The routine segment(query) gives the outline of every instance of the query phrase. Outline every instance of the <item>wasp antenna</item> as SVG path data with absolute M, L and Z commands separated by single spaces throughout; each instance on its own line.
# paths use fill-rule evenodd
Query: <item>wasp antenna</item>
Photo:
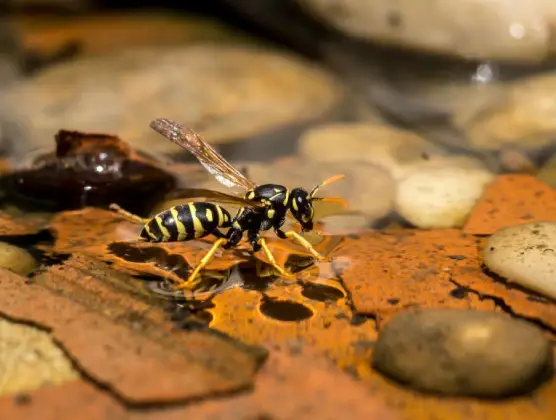
M 337 197 L 314 197 L 313 196 L 312 201 L 321 201 L 326 202 L 337 203 L 343 206 L 343 207 L 347 207 L 348 205 L 347 201 L 341 198 Z
M 310 197 L 313 198 L 314 194 L 321 188 L 324 186 L 340 180 L 344 178 L 346 176 L 343 174 L 337 174 L 325 180 L 320 184 L 314 187 L 310 194 Z

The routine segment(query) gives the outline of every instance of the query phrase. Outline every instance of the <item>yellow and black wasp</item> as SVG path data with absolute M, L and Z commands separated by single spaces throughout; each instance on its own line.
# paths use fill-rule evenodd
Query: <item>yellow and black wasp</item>
M 194 288 L 198 281 L 194 279 L 208 263 L 220 246 L 226 249 L 237 246 L 245 232 L 254 252 L 262 249 L 270 263 L 283 276 L 290 276 L 277 263 L 260 232 L 273 228 L 278 238 L 295 240 L 319 260 L 325 259 L 312 246 L 308 241 L 295 231 L 284 232 L 281 228 L 285 221 L 288 210 L 300 224 L 303 232 L 312 230 L 314 213 L 313 201 L 324 200 L 344 202 L 340 199 L 315 197 L 316 192 L 323 186 L 342 179 L 344 175 L 336 175 L 315 186 L 310 193 L 302 188 L 289 189 L 282 185 L 272 184 L 257 185 L 248 179 L 229 163 L 194 131 L 168 119 L 154 119 L 149 126 L 163 136 L 192 153 L 205 168 L 210 173 L 223 185 L 230 188 L 239 187 L 245 191 L 244 197 L 203 189 L 188 189 L 188 195 L 192 197 L 203 197 L 222 203 L 236 204 L 241 206 L 234 218 L 225 208 L 210 202 L 191 202 L 164 210 L 149 220 L 145 220 L 126 211 L 114 203 L 109 207 L 125 217 L 136 222 L 145 223 L 138 240 L 152 242 L 187 241 L 212 234 L 218 239 L 182 285 L 177 288 Z M 225 234 L 220 228 L 229 228 Z

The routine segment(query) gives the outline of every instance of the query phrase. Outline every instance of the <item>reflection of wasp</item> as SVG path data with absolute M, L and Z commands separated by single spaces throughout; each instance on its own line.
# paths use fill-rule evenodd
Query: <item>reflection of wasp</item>
M 341 179 L 344 175 L 336 175 L 314 187 L 310 193 L 301 188 L 288 189 L 281 185 L 272 184 L 256 185 L 245 177 L 193 131 L 175 122 L 165 119 L 156 119 L 149 125 L 157 132 L 192 153 L 199 161 L 219 182 L 228 187 L 240 187 L 246 190 L 244 198 L 215 191 L 202 189 L 190 189 L 180 197 L 205 197 L 223 203 L 242 205 L 234 218 L 221 206 L 207 202 L 191 202 L 164 210 L 149 220 L 145 220 L 128 212 L 113 203 L 111 208 L 128 219 L 145 224 L 138 240 L 154 242 L 186 241 L 212 234 L 218 238 L 212 247 L 185 281 L 177 288 L 193 288 L 198 282 L 194 278 L 208 263 L 219 247 L 226 249 L 237 246 L 246 231 L 254 253 L 262 249 L 273 267 L 283 276 L 290 276 L 277 263 L 260 232 L 273 228 L 278 237 L 284 239 L 289 238 L 296 241 L 305 248 L 318 260 L 324 259 L 307 240 L 294 231 L 284 232 L 281 228 L 284 223 L 288 210 L 301 225 L 302 231 L 309 231 L 313 229 L 314 208 L 312 202 L 316 200 L 338 201 L 343 203 L 342 199 L 313 197 L 320 187 Z M 230 228 L 224 234 L 219 228 Z

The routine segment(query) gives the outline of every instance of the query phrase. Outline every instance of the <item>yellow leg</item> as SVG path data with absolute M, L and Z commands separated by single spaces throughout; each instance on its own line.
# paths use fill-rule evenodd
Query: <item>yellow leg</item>
M 309 242 L 295 231 L 287 231 L 289 232 L 285 232 L 285 234 L 287 238 L 295 240 L 297 242 L 311 253 L 317 260 L 321 261 L 326 260 L 326 258 L 317 252 Z
M 176 287 L 176 289 L 182 289 L 186 288 L 189 289 L 193 289 L 200 281 L 200 279 L 194 279 L 199 273 L 208 263 L 214 255 L 218 248 L 227 241 L 225 238 L 219 238 L 213 245 L 211 249 L 207 253 L 189 276 L 188 279 Z
M 264 238 L 260 238 L 259 240 L 259 244 L 260 244 L 267 258 L 272 266 L 279 272 L 281 276 L 288 278 L 291 278 L 296 277 L 291 274 L 287 273 L 283 268 L 278 265 L 273 255 L 268 247 Z
M 118 205 L 114 203 L 110 204 L 109 209 L 115 212 L 129 221 L 134 222 L 132 223 L 146 224 L 149 220 L 150 219 L 145 219 L 140 217 L 125 210 Z

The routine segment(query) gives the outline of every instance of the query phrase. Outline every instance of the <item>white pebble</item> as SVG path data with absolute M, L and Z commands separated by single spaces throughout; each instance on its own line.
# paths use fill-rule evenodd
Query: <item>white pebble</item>
M 485 265 L 493 272 L 510 282 L 552 298 L 556 299 L 556 222 L 541 222 L 539 223 L 530 223 L 513 226 L 501 229 L 492 235 L 486 243 L 483 253 Z
M 463 168 L 451 167 L 425 166 L 410 173 L 398 183 L 395 202 L 396 209 L 401 216 L 414 225 L 420 228 L 448 228 L 461 227 L 469 215 L 473 207 L 482 194 L 486 186 L 493 178 L 493 174 L 483 168 L 461 167 Z

